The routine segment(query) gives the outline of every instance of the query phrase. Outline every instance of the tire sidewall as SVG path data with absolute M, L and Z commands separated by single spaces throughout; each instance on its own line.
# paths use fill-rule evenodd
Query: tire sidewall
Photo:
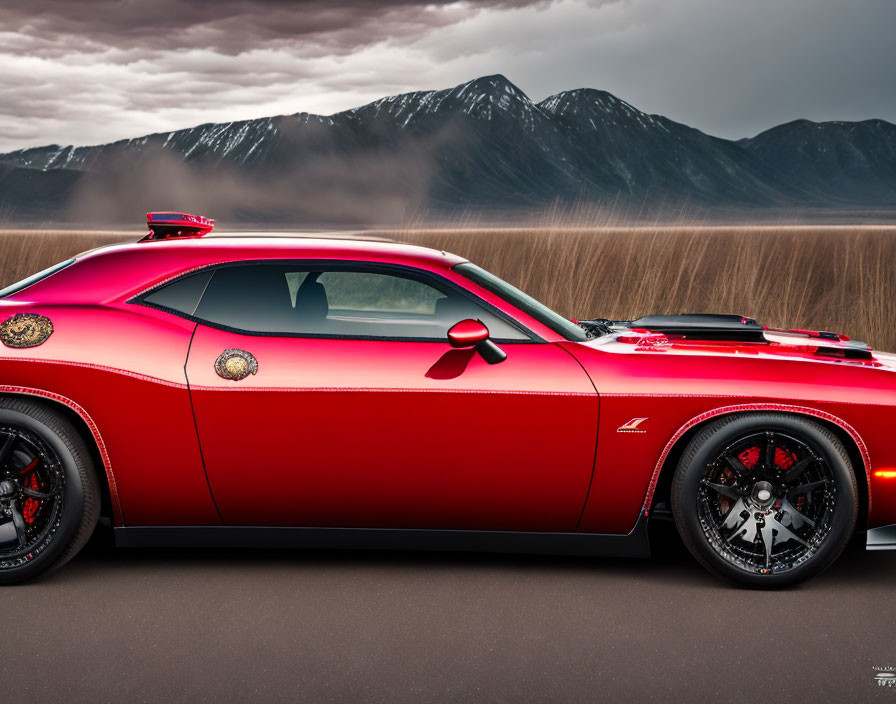
M 57 455 L 62 465 L 65 477 L 62 513 L 60 523 L 49 544 L 40 554 L 23 565 L 9 569 L 0 570 L 0 584 L 24 582 L 37 576 L 51 568 L 75 537 L 81 522 L 84 509 L 84 489 L 78 462 L 71 450 L 57 432 L 41 421 L 22 411 L 0 407 L 0 425 L 6 424 L 18 426 L 36 433 Z
M 688 547 L 702 563 L 720 576 L 743 586 L 768 588 L 788 586 L 804 580 L 824 570 L 839 556 L 852 534 L 857 514 L 857 495 L 855 478 L 845 452 L 836 439 L 832 440 L 816 423 L 796 417 L 781 415 L 741 416 L 733 421 L 720 422 L 714 432 L 707 436 L 692 455 L 686 450 L 678 469 L 672 497 L 674 518 L 679 531 L 686 539 Z M 716 553 L 706 537 L 698 516 L 698 486 L 706 467 L 725 447 L 738 438 L 753 432 L 765 431 L 789 433 L 806 442 L 827 461 L 835 480 L 837 495 L 830 532 L 815 555 L 797 568 L 779 574 L 763 575 L 743 570 Z

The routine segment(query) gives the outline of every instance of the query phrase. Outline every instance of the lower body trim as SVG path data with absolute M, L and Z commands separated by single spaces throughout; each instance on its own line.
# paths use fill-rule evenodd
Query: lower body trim
M 245 548 L 290 548 L 457 551 L 645 558 L 650 556 L 646 518 L 642 516 L 629 534 L 613 534 L 413 529 L 288 527 L 188 526 L 127 526 L 114 528 L 116 547 L 148 547 L 187 548 L 210 547 Z

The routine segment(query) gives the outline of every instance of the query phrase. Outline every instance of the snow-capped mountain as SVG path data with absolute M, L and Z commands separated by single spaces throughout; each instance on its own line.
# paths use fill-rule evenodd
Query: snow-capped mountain
M 879 120 L 857 123 L 790 123 L 738 142 L 716 138 L 658 115 L 648 115 L 607 92 L 589 89 L 566 91 L 536 103 L 501 75 L 482 77 L 450 89 L 401 94 L 326 117 L 304 113 L 231 123 L 211 124 L 90 147 L 46 146 L 0 155 L 0 210 L 15 216 L 50 219 L 72 215 L 107 219 L 153 207 L 216 209 L 209 214 L 247 219 L 385 219 L 411 211 L 446 214 L 464 209 L 489 210 L 529 209 L 555 202 L 624 200 L 676 202 L 735 207 L 891 207 L 896 205 L 896 126 Z

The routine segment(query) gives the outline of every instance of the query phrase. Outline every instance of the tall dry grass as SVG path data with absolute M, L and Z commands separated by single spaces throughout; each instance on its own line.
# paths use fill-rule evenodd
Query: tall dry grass
M 892 310 L 896 301 L 896 228 L 884 227 L 686 227 L 578 229 L 417 231 L 397 234 L 397 238 L 459 253 L 511 282 L 566 316 L 629 319 L 643 315 L 710 312 L 747 314 L 769 325 L 830 330 L 845 333 L 885 349 L 896 350 L 896 327 Z
M 137 239 L 130 233 L 99 232 L 101 233 L 59 230 L 0 230 L 0 287 L 4 287 L 43 269 L 87 250 L 120 241 Z
M 406 229 L 373 234 L 450 251 L 466 257 L 510 281 L 566 316 L 626 319 L 652 313 L 726 312 L 750 315 L 769 325 L 832 330 L 867 340 L 881 349 L 896 350 L 896 329 L 892 313 L 896 289 L 896 227 L 713 227 L 709 226 L 649 227 L 556 227 L 549 225 L 530 229 Z M 0 283 L 7 284 L 88 248 L 128 238 L 120 233 L 85 233 L 58 231 L 0 231 Z

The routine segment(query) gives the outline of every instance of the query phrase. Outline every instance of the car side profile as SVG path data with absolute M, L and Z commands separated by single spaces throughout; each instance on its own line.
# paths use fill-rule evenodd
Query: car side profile
M 790 586 L 831 565 L 858 529 L 871 549 L 896 548 L 896 358 L 837 334 L 767 328 L 746 317 L 719 315 L 652 316 L 633 321 L 569 320 L 462 257 L 417 246 L 377 241 L 288 237 L 210 236 L 212 221 L 184 214 L 154 213 L 144 240 L 92 250 L 0 291 L 0 583 L 23 582 L 63 565 L 85 544 L 101 515 L 109 517 L 118 546 L 254 546 L 424 548 L 594 555 L 649 556 L 647 521 L 672 519 L 692 555 L 712 573 L 737 584 L 758 587 Z

